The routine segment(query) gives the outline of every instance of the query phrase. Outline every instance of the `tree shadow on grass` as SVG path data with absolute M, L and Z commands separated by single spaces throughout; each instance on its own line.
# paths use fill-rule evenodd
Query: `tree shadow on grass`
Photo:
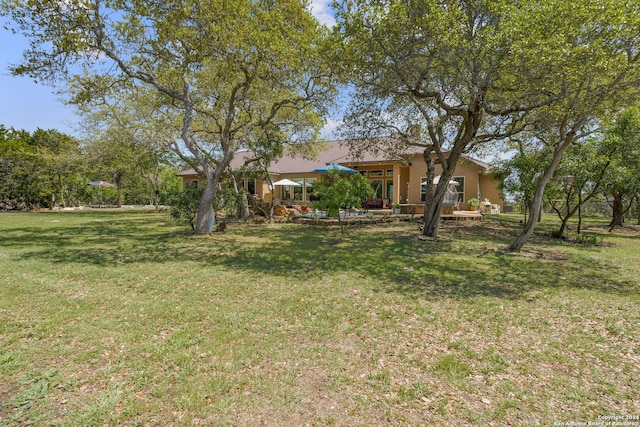
M 518 253 L 508 253 L 505 249 L 516 231 L 504 234 L 499 238 L 494 234 L 487 239 L 485 228 L 478 226 L 468 228 L 465 232 L 455 231 L 456 237 L 429 242 L 419 241 L 411 231 L 389 232 L 382 229 L 375 232 L 354 232 L 344 241 L 333 240 L 326 235 L 311 237 L 303 230 L 290 230 L 270 237 L 271 245 L 246 253 L 241 252 L 234 260 L 221 261 L 236 269 L 279 276 L 291 279 L 293 283 L 301 277 L 311 280 L 320 280 L 328 274 L 345 272 L 354 273 L 381 291 L 406 293 L 428 299 L 443 298 L 466 298 L 476 296 L 489 296 L 503 298 L 522 298 L 542 289 L 572 288 L 619 294 L 630 294 L 639 292 L 638 282 L 623 278 L 616 278 L 616 269 L 614 265 L 584 257 L 570 257 L 555 248 L 536 248 Z M 460 239 L 472 239 L 464 233 L 471 233 L 477 242 L 466 250 Z
M 400 276 L 386 289 L 398 292 L 412 294 L 428 299 L 445 297 L 458 298 L 466 298 L 476 296 L 483 296 L 513 299 L 526 297 L 541 290 L 582 289 L 621 295 L 638 294 L 640 288 L 636 282 L 623 278 L 615 279 L 615 267 L 602 262 L 595 263 L 587 261 L 574 259 L 561 261 L 553 260 L 539 260 L 533 261 L 521 258 L 516 254 L 496 254 L 486 259 L 486 268 L 478 268 L 472 265 L 462 266 L 441 266 L 447 273 L 435 277 L 423 274 L 411 282 Z
M 640 230 L 640 225 L 632 224 L 626 224 L 622 226 L 617 226 L 613 231 L 609 232 L 609 225 L 598 224 L 600 225 L 589 225 L 583 228 L 583 232 L 587 234 L 596 234 L 602 237 L 606 240 L 608 237 L 612 237 L 624 239 L 629 239 L 636 240 L 640 237 L 638 233 Z
M 68 226 L 8 229 L 0 237 L 0 246 L 15 249 L 19 259 L 40 259 L 55 263 L 84 264 L 106 267 L 118 265 L 173 262 L 178 263 L 195 263 L 213 268 L 221 268 L 241 274 L 262 275 L 286 281 L 294 287 L 297 283 L 313 281 L 320 283 L 327 278 L 342 274 L 353 274 L 377 291 L 397 292 L 427 299 L 453 298 L 457 299 L 484 296 L 512 299 L 523 298 L 540 289 L 577 288 L 624 295 L 639 292 L 639 284 L 627 278 L 617 276 L 616 265 L 580 256 L 567 255 L 555 247 L 537 247 L 513 254 L 504 250 L 518 230 L 503 224 L 490 223 L 445 227 L 443 238 L 435 241 L 420 241 L 416 229 L 409 225 L 361 226 L 351 229 L 345 238 L 341 239 L 337 228 L 324 228 L 290 224 L 272 227 L 249 225 L 233 225 L 229 232 L 208 237 L 187 237 L 165 220 L 138 214 L 123 214 L 104 217 L 87 217 L 89 221 Z
M 294 231 L 286 233 L 286 250 L 279 253 L 261 249 L 251 255 L 252 264 L 235 264 L 234 268 L 256 270 L 276 275 L 283 271 L 287 277 L 296 277 L 299 273 L 315 280 L 320 279 L 327 273 L 351 272 L 357 274 L 382 291 L 406 293 L 428 299 L 448 297 L 465 298 L 476 296 L 488 296 L 504 298 L 522 298 L 542 289 L 574 288 L 624 295 L 639 293 L 640 287 L 637 281 L 619 276 L 615 265 L 588 257 L 567 255 L 558 248 L 535 246 L 518 253 L 505 251 L 518 230 L 489 231 L 480 224 L 462 230 L 456 229 L 451 237 L 436 241 L 420 241 L 411 231 L 398 233 L 381 231 L 371 233 L 355 232 L 343 243 L 333 244 L 326 238 L 309 242 L 306 232 L 299 234 Z M 313 247 L 311 253 L 296 248 L 312 243 Z M 466 240 L 476 240 L 467 248 L 463 247 Z

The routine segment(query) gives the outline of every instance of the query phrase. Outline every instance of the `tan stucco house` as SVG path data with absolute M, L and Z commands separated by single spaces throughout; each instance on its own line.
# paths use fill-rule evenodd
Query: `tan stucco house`
M 312 171 L 331 163 L 336 163 L 356 170 L 367 178 L 376 192 L 378 201 L 371 206 L 387 208 L 396 203 L 414 208 L 416 213 L 423 213 L 424 189 L 423 184 L 426 180 L 426 165 L 421 152 L 418 148 L 399 159 L 363 152 L 356 156 L 351 155 L 344 141 L 323 142 L 324 148 L 314 159 L 286 155 L 269 165 L 268 172 L 273 183 L 286 178 L 302 185 L 299 186 L 277 186 L 271 189 L 265 179 L 244 179 L 244 186 L 247 191 L 268 202 L 277 199 L 286 204 L 311 205 L 311 183 L 321 178 L 322 174 Z M 490 174 L 490 164 L 468 157 L 463 157 L 459 162 L 452 178 L 460 184 L 456 186 L 459 195 L 460 209 L 466 209 L 469 198 L 477 198 L 482 202 L 486 200 L 500 209 L 504 203 L 502 193 L 497 187 L 497 183 Z M 192 168 L 179 173 L 185 185 L 198 185 L 204 178 Z M 250 153 L 239 152 L 231 164 L 232 169 L 241 166 Z M 436 171 L 436 175 L 440 175 L 441 169 Z

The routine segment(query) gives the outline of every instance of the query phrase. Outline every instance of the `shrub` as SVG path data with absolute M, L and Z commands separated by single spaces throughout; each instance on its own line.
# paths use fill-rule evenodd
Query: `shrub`
M 194 231 L 195 229 L 195 225 L 200 199 L 204 190 L 204 189 L 191 186 L 187 186 L 184 190 L 175 192 L 168 198 L 171 206 L 170 213 L 172 218 L 181 223 L 188 223 Z

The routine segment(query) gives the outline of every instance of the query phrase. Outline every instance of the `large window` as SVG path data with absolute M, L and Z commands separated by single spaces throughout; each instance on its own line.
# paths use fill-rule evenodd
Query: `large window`
M 371 186 L 374 190 L 377 198 L 382 198 L 383 196 L 383 180 L 379 180 L 375 179 L 377 180 L 369 180 L 369 182 Z
M 312 191 L 311 187 L 312 183 L 316 181 L 316 178 L 288 178 L 292 181 L 300 185 L 292 186 L 282 186 L 282 199 L 284 200 L 307 201 L 311 200 Z
M 458 195 L 458 202 L 464 202 L 465 194 L 464 195 L 465 181 L 465 177 L 461 176 L 451 178 L 452 181 L 455 181 L 459 184 L 454 187 Z M 421 192 L 420 194 L 421 198 L 421 202 L 424 202 L 426 197 L 426 186 L 421 184 Z M 425 183 L 427 179 L 426 177 L 422 177 L 420 181 L 421 183 Z
M 297 201 L 302 201 L 303 199 L 304 188 L 305 183 L 303 178 L 293 178 L 292 181 L 296 182 L 299 186 L 293 186 L 293 199 Z
M 246 178 L 244 187 L 246 191 L 250 194 L 256 194 L 256 188 L 255 179 L 253 178 Z
M 281 191 L 281 193 L 282 201 L 285 202 L 291 199 L 292 199 L 291 189 L 292 187 L 288 185 L 282 185 L 281 187 L 280 185 Z
M 457 177 L 453 177 L 452 180 L 458 182 L 458 186 L 455 186 L 456 191 L 458 194 L 458 202 L 465 202 L 465 196 L 464 192 L 465 184 L 465 178 L 461 176 Z
M 316 180 L 316 178 L 306 178 L 305 181 L 305 200 L 307 201 L 311 201 L 312 196 L 313 192 L 312 187 L 313 184 Z

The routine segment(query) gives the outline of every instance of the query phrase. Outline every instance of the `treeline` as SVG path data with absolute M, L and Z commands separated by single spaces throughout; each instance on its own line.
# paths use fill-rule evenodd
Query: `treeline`
M 569 219 L 578 217 L 577 233 L 581 232 L 581 221 L 587 206 L 597 204 L 611 212 L 609 231 L 623 224 L 625 217 L 640 217 L 638 202 L 640 198 L 640 109 L 632 107 L 625 109 L 615 116 L 609 124 L 596 131 L 588 138 L 569 147 L 544 193 L 545 211 L 557 214 L 561 225 L 554 235 L 561 237 L 567 228 Z M 544 165 L 549 163 L 554 154 L 553 147 L 541 143 L 535 144 L 530 141 L 526 144 L 516 141 L 511 141 L 510 149 L 514 152 L 513 156 L 494 169 L 494 174 L 501 182 L 506 193 L 510 194 L 520 204 L 525 215 L 530 211 L 533 203 L 533 196 L 544 172 Z
M 175 175 L 179 169 L 178 162 L 167 153 L 153 155 L 136 152 L 135 145 L 119 144 L 119 146 L 85 142 L 56 130 L 38 129 L 32 133 L 24 130 L 18 130 L 0 125 L 0 210 L 25 210 L 87 206 L 120 206 L 124 204 L 154 204 L 158 206 L 166 202 L 181 190 L 181 181 Z M 89 184 L 97 181 L 113 182 L 113 187 Z

